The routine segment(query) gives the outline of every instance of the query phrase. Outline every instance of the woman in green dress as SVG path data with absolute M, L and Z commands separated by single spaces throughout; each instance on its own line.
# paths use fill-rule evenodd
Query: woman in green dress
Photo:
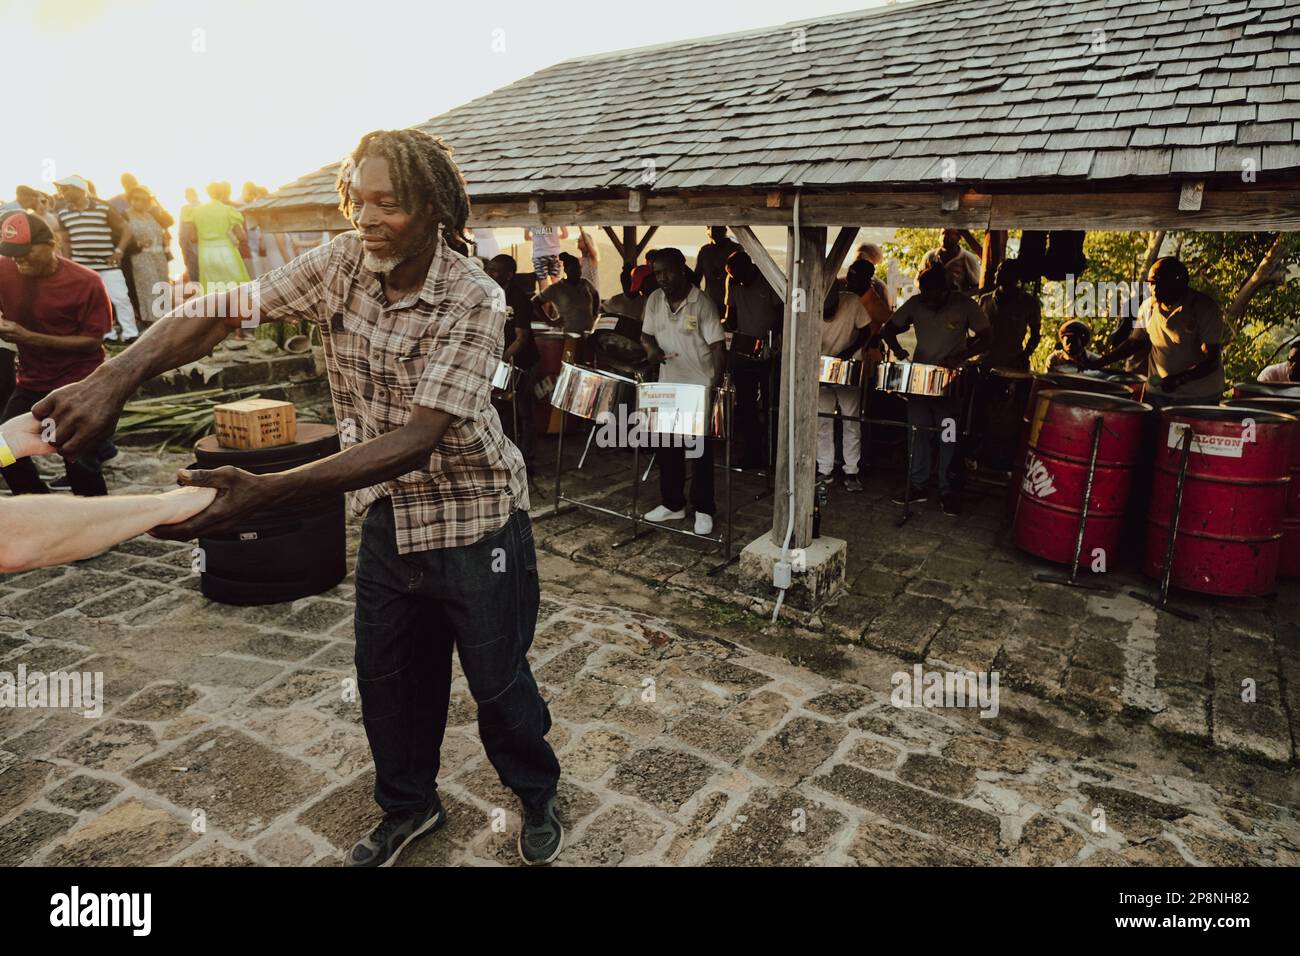
M 182 216 L 184 237 L 197 242 L 198 248 L 199 281 L 204 293 L 229 288 L 229 284 L 247 283 L 250 278 L 238 248 L 245 235 L 242 212 L 229 204 L 231 188 L 229 183 L 210 183 L 206 189 L 211 200 Z

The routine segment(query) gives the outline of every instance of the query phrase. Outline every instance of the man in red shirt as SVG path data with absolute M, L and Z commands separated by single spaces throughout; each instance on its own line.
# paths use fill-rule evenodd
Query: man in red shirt
M 82 380 L 104 362 L 103 336 L 112 328 L 108 295 L 97 273 L 58 255 L 53 233 L 41 217 L 26 212 L 14 212 L 0 221 L 0 337 L 18 347 L 17 384 L 0 418 L 2 422 L 27 412 L 52 390 Z M 75 460 L 64 460 L 68 481 L 74 494 L 88 496 L 104 495 L 108 492 L 94 452 Z M 0 470 L 13 494 L 50 493 L 30 460 L 24 459 Z

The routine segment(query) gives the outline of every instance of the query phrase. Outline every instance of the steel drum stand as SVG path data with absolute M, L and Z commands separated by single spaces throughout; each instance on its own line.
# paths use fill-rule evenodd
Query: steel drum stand
M 648 525 L 647 530 L 639 535 L 643 537 L 650 531 L 660 530 L 698 540 L 706 540 L 717 544 L 722 548 L 724 561 L 705 572 L 707 576 L 714 577 L 739 558 L 739 553 L 733 555 L 733 512 L 731 470 L 731 452 L 730 437 L 732 429 L 734 390 L 728 387 L 724 415 L 726 439 L 722 443 L 724 447 L 724 468 L 725 532 L 717 537 L 699 535 L 685 529 L 670 527 L 663 523 Z M 640 479 L 639 444 L 634 447 L 633 498 L 633 537 L 611 546 L 618 547 L 628 544 L 637 539 L 637 525 L 642 523 L 637 513 L 637 487 Z M 708 437 L 700 435 L 700 441 L 710 441 Z M 646 472 L 647 477 L 651 467 L 647 467 Z
M 1154 596 L 1146 592 L 1130 591 L 1131 596 L 1184 620 L 1193 621 L 1200 619 L 1198 615 L 1172 606 L 1168 603 L 1172 567 L 1172 561 L 1184 487 L 1186 473 L 1189 461 L 1193 430 L 1189 425 L 1184 431 L 1179 470 L 1175 490 L 1174 500 L 1171 512 L 1165 550 L 1162 578 L 1158 596 Z
M 1104 419 L 1098 415 L 1094 420 L 1090 460 L 1085 485 L 1081 514 L 1076 534 L 1070 575 L 1066 579 L 1059 574 L 1039 573 L 1034 576 L 1039 581 L 1107 593 L 1112 593 L 1111 586 L 1078 581 L 1078 574 L 1082 548 L 1089 516 L 1090 501 Z
M 632 524 L 632 537 L 626 541 L 613 543 L 610 548 L 616 548 L 635 540 L 644 534 L 638 534 L 639 517 L 637 511 L 637 497 L 638 485 L 635 467 L 633 472 L 632 491 L 633 497 L 631 515 L 578 499 L 568 497 L 563 494 L 562 487 L 564 434 L 569 412 L 561 412 L 557 442 L 557 453 L 554 498 L 552 511 L 545 515 L 540 515 L 537 521 L 571 512 L 580 508 L 618 518 L 629 519 Z M 593 424 L 578 466 L 581 469 L 598 425 Z M 561 502 L 567 503 L 569 507 L 561 508 Z

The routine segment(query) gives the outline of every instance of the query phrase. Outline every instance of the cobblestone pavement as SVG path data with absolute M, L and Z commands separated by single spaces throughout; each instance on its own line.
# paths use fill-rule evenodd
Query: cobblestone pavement
M 1300 864 L 1293 752 L 1260 753 L 1273 730 L 1232 718 L 1226 688 L 1240 663 L 1259 671 L 1260 707 L 1294 715 L 1295 601 L 1228 611 L 1206 604 L 1199 623 L 1174 627 L 1123 597 L 1101 598 L 1031 583 L 1032 567 L 998 545 L 977 508 L 951 526 L 927 511 L 896 532 L 875 486 L 849 507 L 833 497 L 828 530 L 861 525 L 848 593 L 821 621 L 767 623 L 730 599 L 729 573 L 703 574 L 717 560 L 691 541 L 655 534 L 616 550 L 617 524 L 575 513 L 537 520 L 544 605 L 531 660 L 556 720 L 551 736 L 564 768 L 559 801 L 569 838 L 559 864 L 1076 864 Z M 375 822 L 370 761 L 357 705 L 345 691 L 352 672 L 351 583 L 296 603 L 244 609 L 213 605 L 199 595 L 188 548 L 143 537 L 81 564 L 0 578 L 0 669 L 102 671 L 106 710 L 98 720 L 59 710 L 0 709 L 0 860 L 7 864 L 336 864 L 350 842 Z M 457 671 L 441 784 L 449 825 L 406 851 L 402 865 L 515 863 L 516 806 L 481 752 L 465 682 Z M 971 709 L 897 708 L 890 703 L 891 676 L 913 665 L 1006 668 L 997 718 L 983 719 Z M 159 487 L 182 458 L 151 459 L 127 453 L 111 478 L 115 489 Z M 622 463 L 597 461 L 573 487 L 604 494 Z M 768 502 L 742 508 L 741 525 L 759 525 Z

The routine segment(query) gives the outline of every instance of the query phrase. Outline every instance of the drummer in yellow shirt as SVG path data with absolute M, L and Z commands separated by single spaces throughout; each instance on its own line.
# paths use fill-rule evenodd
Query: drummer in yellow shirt
M 1225 374 L 1221 358 L 1223 326 L 1219 304 L 1211 297 L 1191 288 L 1189 273 L 1184 263 L 1175 256 L 1157 258 L 1146 276 L 1153 294 L 1141 304 L 1129 338 L 1101 357 L 1088 363 L 1088 368 L 1103 368 L 1122 359 L 1147 353 L 1149 357 L 1149 379 L 1143 401 L 1160 408 L 1176 405 L 1219 405 L 1225 385 Z
M 882 331 L 882 336 L 898 359 L 907 360 L 910 354 L 898 344 L 897 335 L 914 326 L 916 337 L 915 363 L 953 367 L 986 349 L 992 336 L 989 319 L 970 297 L 952 288 L 947 271 L 941 267 L 929 267 L 918 276 L 919 292 L 899 307 Z M 936 397 L 912 395 L 907 397 L 908 425 L 921 427 L 911 432 L 912 450 L 911 472 L 907 479 L 910 486 L 892 499 L 897 503 L 926 501 L 925 487 L 932 469 L 932 435 L 921 428 L 937 429 L 939 448 L 938 486 L 943 513 L 954 517 L 960 513 L 959 501 L 950 484 L 950 468 L 958 442 L 959 401 L 953 396 Z

